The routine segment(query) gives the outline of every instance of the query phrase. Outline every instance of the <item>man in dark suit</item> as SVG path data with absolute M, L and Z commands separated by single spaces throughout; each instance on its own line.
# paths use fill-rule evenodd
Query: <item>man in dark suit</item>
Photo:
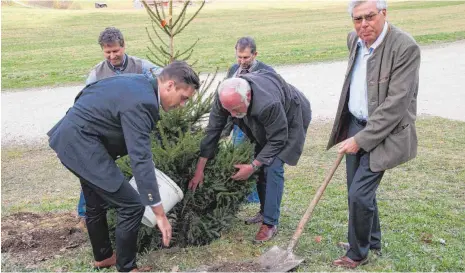
M 280 206 L 284 185 L 284 163 L 291 165 L 296 165 L 301 155 L 306 137 L 306 133 L 311 119 L 310 103 L 301 92 L 291 85 L 285 82 L 278 74 L 263 70 L 242 75 L 236 78 L 224 80 L 220 86 L 210 114 L 209 122 L 206 131 L 207 135 L 201 142 L 200 158 L 197 165 L 194 177 L 189 184 L 189 188 L 193 190 L 203 181 L 205 165 L 208 159 L 213 157 L 223 129 L 227 121 L 228 117 L 232 116 L 235 124 L 237 124 L 255 144 L 255 159 L 249 164 L 239 164 L 234 166 L 240 170 L 231 179 L 238 180 L 245 180 L 261 168 L 264 168 L 266 187 L 263 192 L 259 192 L 261 205 L 263 209 L 263 222 L 255 238 L 254 242 L 262 242 L 270 240 L 276 234 L 280 213 Z
M 340 142 L 339 153 L 346 153 L 346 161 L 349 211 L 348 243 L 341 243 L 347 251 L 345 255 L 334 261 L 333 265 L 349 268 L 354 268 L 367 262 L 369 250 L 381 253 L 381 231 L 376 196 L 376 192 L 385 171 L 414 158 L 417 152 L 417 139 L 415 125 L 419 80 L 420 48 L 411 36 L 386 21 L 387 13 L 387 1 L 350 1 L 349 11 L 356 30 L 348 34 L 347 41 L 350 57 L 333 129 L 328 144 L 328 149 Z
M 86 201 L 87 218 L 86 222 L 95 260 L 94 266 L 99 268 L 112 266 L 116 263 L 117 270 L 125 272 L 137 269 L 136 261 L 137 237 L 145 207 L 150 204 L 157 219 L 157 224 L 163 235 L 163 245 L 168 245 L 171 238 L 171 227 L 165 215 L 159 194 L 152 157 L 150 136 L 159 117 L 159 106 L 167 111 L 184 105 L 199 87 L 199 78 L 185 62 L 174 62 L 166 67 L 156 79 L 150 79 L 143 75 L 130 74 L 117 76 L 101 80 L 87 86 L 79 93 L 73 106 L 66 114 L 48 133 L 50 146 L 57 154 L 62 163 L 79 178 Z M 129 154 L 131 165 L 140 195 L 129 184 L 115 162 L 117 158 Z M 112 250 L 107 223 L 106 212 L 108 205 L 117 209 L 116 242 L 116 255 Z

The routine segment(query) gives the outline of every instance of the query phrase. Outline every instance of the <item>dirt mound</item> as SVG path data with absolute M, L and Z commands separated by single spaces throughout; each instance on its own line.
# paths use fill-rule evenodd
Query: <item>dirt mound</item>
M 50 213 L 42 214 L 38 214 L 26 212 L 21 212 L 2 218 L 1 243 L 1 253 L 9 252 L 14 259 L 23 264 L 32 264 L 49 259 L 57 255 L 62 255 L 71 250 L 87 242 L 87 234 L 83 233 L 80 229 L 76 228 L 77 221 L 75 217 L 68 213 L 54 214 Z

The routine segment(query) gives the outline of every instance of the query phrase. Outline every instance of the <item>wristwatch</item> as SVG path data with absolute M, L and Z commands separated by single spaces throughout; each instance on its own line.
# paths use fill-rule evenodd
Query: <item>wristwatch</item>
M 256 165 L 252 162 L 251 164 L 254 171 L 255 172 L 257 172 L 260 168 L 261 167 Z

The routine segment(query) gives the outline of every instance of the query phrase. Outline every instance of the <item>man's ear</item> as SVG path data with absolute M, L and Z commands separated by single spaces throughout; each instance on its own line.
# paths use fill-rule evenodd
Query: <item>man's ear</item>
M 167 91 L 171 91 L 172 89 L 175 90 L 175 82 L 172 80 L 167 80 Z
M 250 103 L 251 100 L 251 90 L 248 90 L 247 93 L 247 98 Z

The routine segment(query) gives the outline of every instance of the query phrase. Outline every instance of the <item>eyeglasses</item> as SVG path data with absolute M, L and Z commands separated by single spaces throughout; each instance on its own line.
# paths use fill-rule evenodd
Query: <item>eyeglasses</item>
M 375 18 L 382 10 L 379 10 L 378 13 L 371 13 L 367 15 L 363 15 L 358 17 L 352 17 L 354 23 L 358 23 L 356 24 L 362 23 L 363 19 L 364 19 L 368 22 L 370 22 L 374 20 Z

